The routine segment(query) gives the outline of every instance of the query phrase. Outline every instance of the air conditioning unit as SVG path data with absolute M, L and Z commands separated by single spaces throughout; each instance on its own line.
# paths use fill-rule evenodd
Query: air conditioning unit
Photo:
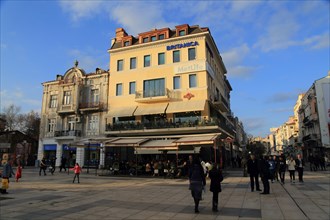
M 78 115 L 75 119 L 76 123 L 80 123 L 81 121 L 81 117 L 79 116 Z

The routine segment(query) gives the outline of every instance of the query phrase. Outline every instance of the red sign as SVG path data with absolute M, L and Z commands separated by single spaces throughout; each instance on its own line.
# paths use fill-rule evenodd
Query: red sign
M 184 98 L 187 98 L 189 100 L 194 97 L 195 97 L 192 93 L 188 92 L 185 96 L 184 94 Z

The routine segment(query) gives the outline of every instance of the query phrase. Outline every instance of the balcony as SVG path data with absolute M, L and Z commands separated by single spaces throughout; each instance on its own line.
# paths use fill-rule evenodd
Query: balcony
M 149 122 L 145 123 L 141 122 L 123 122 L 119 123 L 107 124 L 105 129 L 106 133 L 111 134 L 117 134 L 117 133 L 129 135 L 133 134 L 137 134 L 146 135 L 146 132 L 151 133 L 160 134 L 165 132 L 166 134 L 189 133 L 197 133 L 218 132 L 225 131 L 233 135 L 233 131 L 231 127 L 221 123 L 217 119 L 205 120 L 198 120 L 192 121 L 179 122 L 181 121 L 174 122 L 161 120 L 153 122 Z
M 224 112 L 228 112 L 230 111 L 228 103 L 222 95 L 220 98 L 220 101 L 219 98 L 215 98 L 213 102 L 212 102 L 214 106 L 220 110 L 220 111 Z
M 74 105 L 73 104 L 69 104 L 67 105 L 62 105 L 58 107 L 58 112 L 59 114 L 74 113 L 75 111 Z
M 317 141 L 319 139 L 319 135 L 317 134 L 311 134 L 304 136 L 302 139 L 303 142 Z
M 135 96 L 135 101 L 141 103 L 159 102 L 160 101 L 169 101 L 170 99 L 170 90 L 166 89 L 164 92 L 156 93 L 158 92 L 153 93 L 153 92 L 146 93 L 145 91 L 136 91 Z
M 101 111 L 105 109 L 105 104 L 102 102 L 87 102 L 83 103 L 79 103 L 79 110 L 82 111 Z
M 54 136 L 55 137 L 81 137 L 81 131 L 79 130 L 62 130 L 60 131 L 55 131 Z

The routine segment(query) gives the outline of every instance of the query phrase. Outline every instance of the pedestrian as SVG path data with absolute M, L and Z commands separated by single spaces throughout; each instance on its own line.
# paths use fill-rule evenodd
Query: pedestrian
M 16 182 L 18 182 L 18 181 L 22 176 L 22 167 L 20 162 L 18 162 L 18 164 L 15 176 Z
M 303 172 L 305 164 L 305 163 L 300 153 L 299 155 L 298 153 L 297 158 L 295 162 L 296 162 L 296 168 L 298 172 L 299 182 L 301 183 L 305 182 L 303 180 Z
M 13 159 L 11 158 L 9 158 L 7 162 L 4 164 L 2 172 L 2 182 L 1 193 L 4 194 L 8 194 L 7 190 L 9 187 L 9 178 L 13 175 L 15 175 L 12 168 Z
M 67 160 L 65 156 L 63 155 L 61 159 L 60 171 L 59 172 L 63 171 L 62 170 L 63 168 L 66 172 L 66 162 Z
M 220 170 L 218 165 L 214 164 L 214 165 L 210 171 L 209 172 L 209 178 L 211 179 L 210 186 L 210 190 L 213 194 L 212 201 L 212 211 L 217 212 L 218 212 L 218 207 L 219 201 L 218 203 L 219 192 L 221 192 L 221 183 L 223 180 L 223 178 L 222 171 Z
M 294 156 L 291 156 L 287 163 L 290 176 L 290 181 L 291 183 L 295 183 L 295 177 L 296 163 L 293 157 Z
M 73 183 L 74 183 L 77 176 L 78 183 L 80 183 L 79 176 L 82 170 L 82 169 L 79 165 L 77 162 L 74 167 L 70 169 L 74 171 L 75 175 L 73 179 Z
M 255 157 L 256 156 L 252 154 L 251 153 L 250 158 L 247 162 L 247 172 L 250 176 L 251 193 L 252 192 L 254 191 L 254 185 L 256 186 L 256 190 L 258 191 L 262 191 L 260 190 L 259 181 L 259 173 L 258 162 Z
M 46 172 L 47 166 L 45 157 L 44 156 L 40 162 L 39 176 L 41 176 L 41 172 L 42 170 L 45 176 L 46 174 Z
M 275 176 L 275 172 L 276 166 L 275 161 L 272 156 L 269 156 L 268 161 L 269 165 L 270 177 L 272 183 L 274 183 Z
M 51 158 L 50 163 L 50 171 L 52 175 L 53 175 L 55 171 L 56 161 L 57 158 L 55 156 Z
M 279 157 L 275 155 L 274 155 L 273 159 L 275 162 L 275 169 L 274 178 L 277 180 L 275 181 L 279 181 Z
M 313 154 L 310 154 L 308 158 L 308 161 L 310 165 L 310 171 L 315 171 L 316 170 L 315 165 Z
M 262 193 L 260 194 L 270 194 L 270 187 L 269 183 L 270 175 L 270 166 L 267 155 L 260 161 L 260 174 L 263 184 L 264 189 Z
M 279 159 L 278 163 L 279 165 L 278 164 L 279 168 L 279 177 L 280 175 L 281 184 L 284 184 L 285 182 L 285 175 L 286 167 L 286 163 L 282 156 L 280 156 Z
M 203 168 L 200 161 L 198 157 L 195 157 L 192 165 L 189 172 L 189 180 L 190 184 L 189 185 L 189 189 L 191 190 L 191 194 L 194 200 L 195 206 L 195 213 L 199 213 L 199 203 L 202 198 L 202 191 L 206 184 L 206 181 Z

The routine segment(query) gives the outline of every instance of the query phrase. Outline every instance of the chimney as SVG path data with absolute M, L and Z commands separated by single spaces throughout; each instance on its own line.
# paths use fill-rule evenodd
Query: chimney
M 127 35 L 126 31 L 122 28 L 117 28 L 116 31 L 116 41 L 120 41 L 118 42 L 122 41 L 122 38 L 126 36 L 127 36 Z

